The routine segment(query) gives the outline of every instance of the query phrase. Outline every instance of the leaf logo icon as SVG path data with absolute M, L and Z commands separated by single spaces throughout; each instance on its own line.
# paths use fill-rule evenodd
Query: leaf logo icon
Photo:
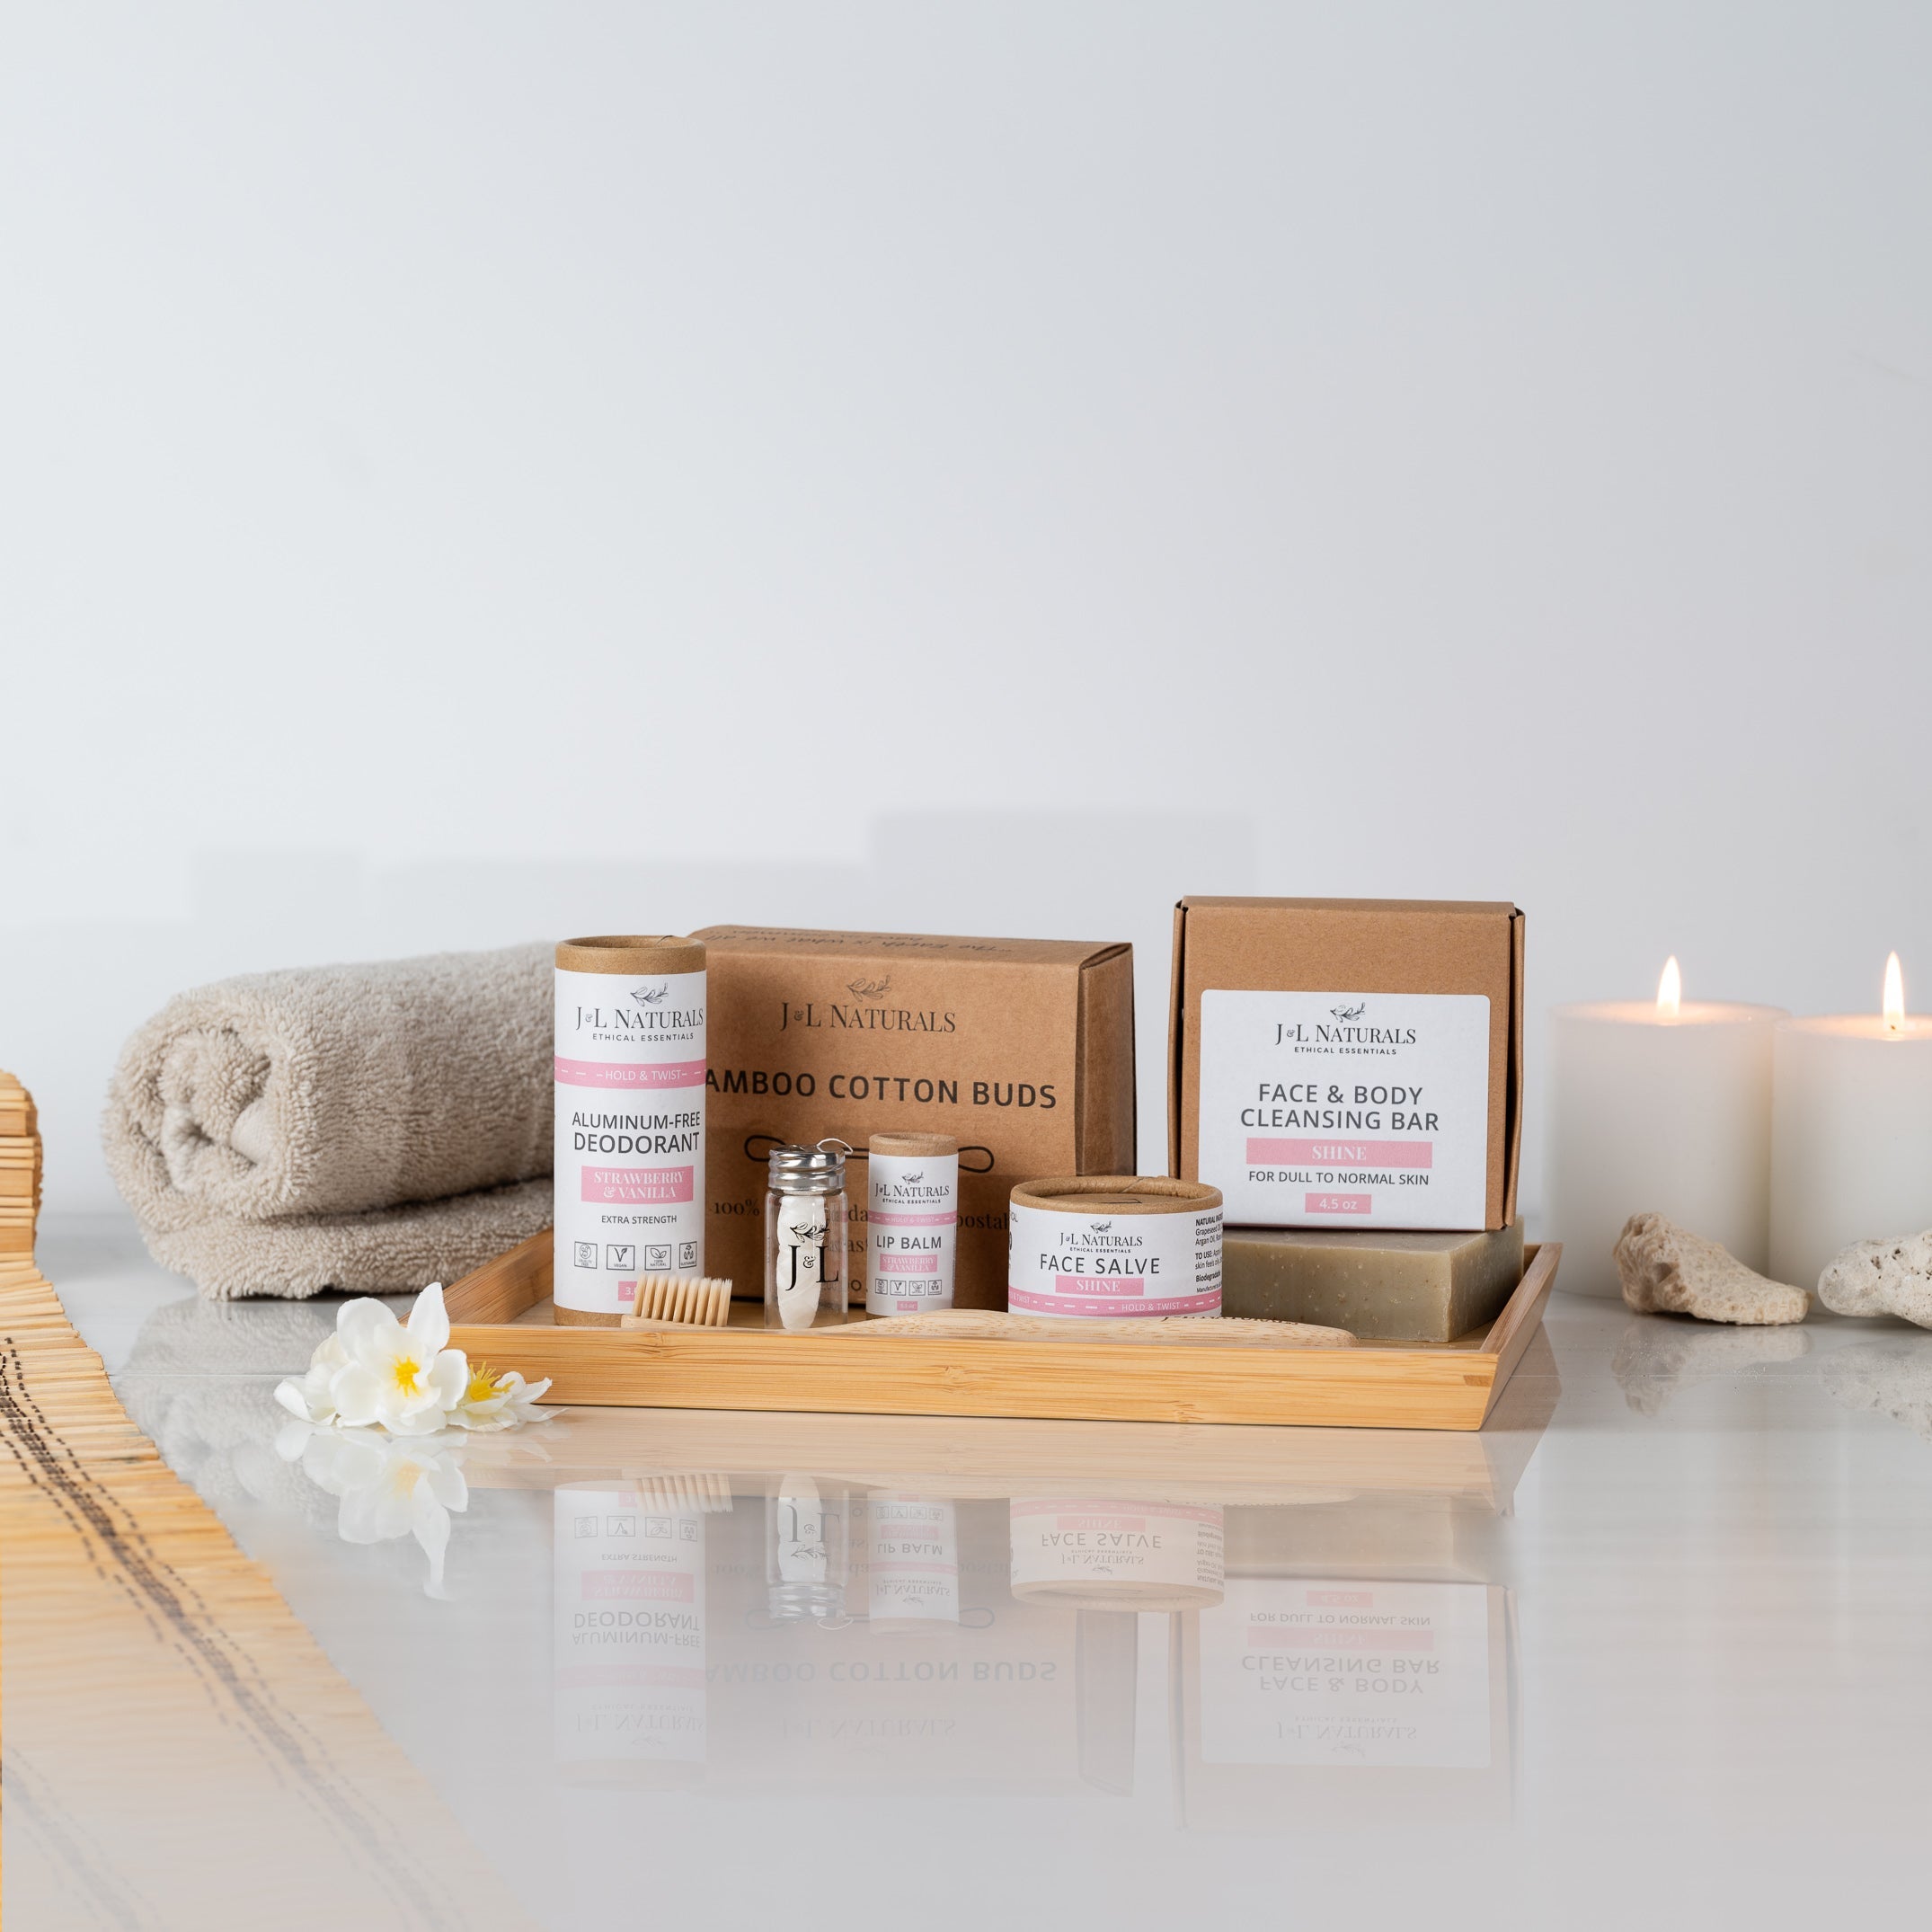
M 1339 1021 L 1346 1023 L 1360 1019 L 1367 1009 L 1365 1000 L 1352 1006 L 1339 1006 L 1331 1009 L 1332 1015 Z
M 649 1006 L 660 1003 L 668 996 L 668 983 L 660 983 L 653 987 L 641 986 L 632 988 L 632 997 L 637 1004 Z
M 890 988 L 890 977 L 885 977 L 875 980 L 858 979 L 847 983 L 847 989 L 859 998 L 875 1000 L 882 998 Z

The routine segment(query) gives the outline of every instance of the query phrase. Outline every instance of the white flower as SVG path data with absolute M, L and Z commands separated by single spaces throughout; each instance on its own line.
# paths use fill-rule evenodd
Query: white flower
M 335 1371 L 329 1389 L 340 1424 L 350 1427 L 377 1424 L 396 1436 L 431 1434 L 447 1425 L 448 1413 L 460 1401 L 469 1378 L 465 1353 L 447 1347 L 449 1327 L 439 1282 L 422 1289 L 411 1311 L 407 1328 L 381 1302 L 365 1298 L 345 1304 L 338 1317 L 338 1339 L 348 1360 Z
M 430 1561 L 426 1594 L 444 1598 L 444 1561 L 450 1533 L 450 1514 L 466 1510 L 468 1491 L 459 1463 L 461 1438 L 398 1440 L 374 1433 L 351 1435 L 323 1427 L 306 1431 L 292 1422 L 278 1436 L 277 1449 L 288 1460 L 299 1460 L 305 1472 L 326 1492 L 341 1498 L 337 1529 L 343 1541 L 369 1545 L 412 1534 Z
M 301 1421 L 323 1426 L 337 1419 L 332 1387 L 335 1371 L 347 1365 L 348 1359 L 337 1334 L 332 1334 L 315 1348 L 309 1370 L 298 1380 L 290 1378 L 280 1382 L 274 1392 L 277 1402 Z
M 547 1379 L 532 1387 L 517 1371 L 494 1372 L 483 1364 L 473 1373 L 463 1352 L 447 1347 L 450 1331 L 440 1283 L 431 1283 L 418 1295 L 405 1327 L 381 1301 L 364 1298 L 343 1304 L 335 1333 L 317 1346 L 304 1377 L 282 1380 L 275 1390 L 276 1400 L 302 1425 L 348 1428 L 376 1425 L 396 1436 L 425 1436 L 451 1426 L 480 1431 L 501 1430 L 550 1418 L 551 1412 L 535 1407 L 552 1385 Z
M 549 1421 L 554 1412 L 536 1406 L 552 1384 L 548 1378 L 531 1386 L 518 1370 L 494 1371 L 486 1364 L 479 1364 L 470 1372 L 464 1394 L 448 1420 L 455 1426 L 467 1430 L 483 1431 L 518 1427 L 527 1422 Z

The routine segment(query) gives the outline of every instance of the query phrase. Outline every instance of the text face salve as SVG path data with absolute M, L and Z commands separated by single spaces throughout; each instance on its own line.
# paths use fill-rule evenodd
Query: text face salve
M 1208 990 L 1201 995 L 1200 1180 L 1222 1190 L 1228 1223 L 1299 1227 L 1377 1227 L 1415 1229 L 1476 1229 L 1484 1226 L 1488 1137 L 1490 1002 L 1484 995 Z

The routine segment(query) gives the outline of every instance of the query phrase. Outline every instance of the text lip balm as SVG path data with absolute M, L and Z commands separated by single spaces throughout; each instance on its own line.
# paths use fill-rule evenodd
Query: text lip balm
M 564 941 L 556 949 L 554 1316 L 560 1325 L 616 1326 L 634 1304 L 641 1274 L 702 1275 L 704 1261 L 706 981 L 705 948 L 696 941 L 671 936 L 613 935 Z
M 959 1145 L 954 1136 L 912 1132 L 872 1134 L 868 1143 L 866 1314 L 875 1318 L 952 1308 L 957 1230 Z
M 1213 1186 L 1165 1177 L 1100 1176 L 1044 1179 L 1015 1185 L 1011 1196 L 1008 1312 L 1081 1318 L 1220 1315 L 1222 1282 L 1222 1194 Z

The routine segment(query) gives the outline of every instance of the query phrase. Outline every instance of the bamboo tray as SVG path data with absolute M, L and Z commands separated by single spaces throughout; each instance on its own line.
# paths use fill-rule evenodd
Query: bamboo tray
M 731 1328 L 654 1333 L 554 1326 L 548 1319 L 553 1245 L 545 1231 L 461 1279 L 447 1290 L 452 1347 L 552 1382 L 556 1403 L 658 1408 L 1476 1431 L 1489 1418 L 1538 1327 L 1560 1261 L 1560 1244 L 1529 1246 L 1525 1276 L 1493 1324 L 1449 1345 L 1407 1344 L 1305 1351 L 954 1339 L 854 1341 L 833 1333 L 767 1333 L 760 1304 L 739 1304 Z

